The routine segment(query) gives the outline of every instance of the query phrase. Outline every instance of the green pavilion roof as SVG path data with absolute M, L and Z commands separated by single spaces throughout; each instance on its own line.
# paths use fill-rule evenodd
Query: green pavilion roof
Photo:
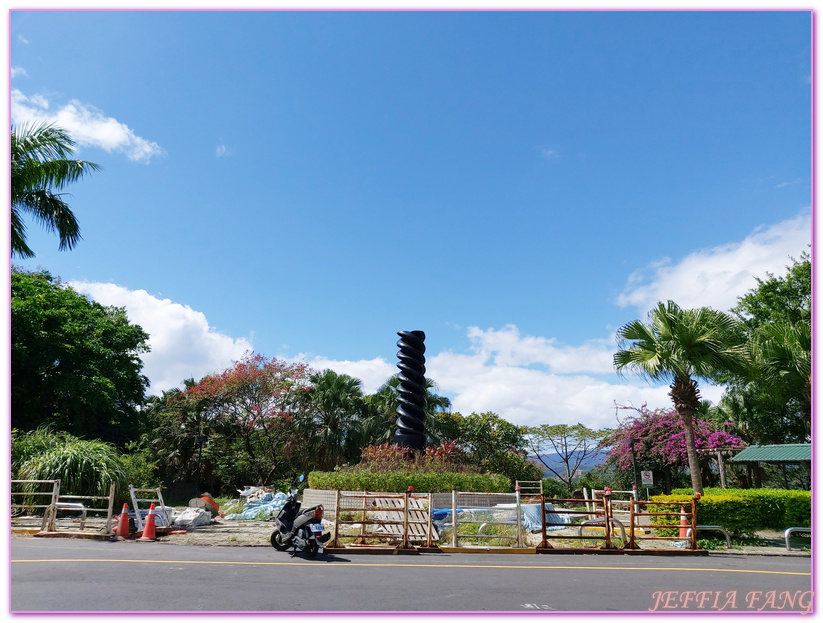
M 749 446 L 730 459 L 731 462 L 755 462 L 778 463 L 798 463 L 811 461 L 811 443 L 800 443 L 798 444 L 777 444 L 754 446 Z

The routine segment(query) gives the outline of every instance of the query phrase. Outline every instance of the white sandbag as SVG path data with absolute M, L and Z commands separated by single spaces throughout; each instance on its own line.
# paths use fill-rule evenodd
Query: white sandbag
M 211 517 L 209 513 L 202 508 L 189 507 L 183 510 L 180 514 L 175 517 L 173 524 L 176 527 L 193 527 L 209 525 L 211 522 Z

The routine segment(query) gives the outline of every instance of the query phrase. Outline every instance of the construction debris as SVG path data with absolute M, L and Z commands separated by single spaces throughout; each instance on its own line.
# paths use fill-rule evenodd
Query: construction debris
M 286 493 L 280 492 L 268 491 L 264 488 L 256 487 L 250 487 L 240 493 L 241 497 L 246 499 L 240 512 L 225 515 L 223 519 L 232 520 L 236 520 L 240 519 L 249 520 L 259 520 L 264 521 L 269 519 L 280 511 L 285 504 L 287 497 Z

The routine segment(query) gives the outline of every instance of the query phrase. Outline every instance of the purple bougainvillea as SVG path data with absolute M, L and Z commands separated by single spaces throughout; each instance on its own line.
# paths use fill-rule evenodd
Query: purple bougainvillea
M 603 445 L 610 448 L 609 459 L 622 469 L 631 469 L 631 445 L 628 439 L 635 438 L 634 449 L 637 463 L 648 466 L 688 466 L 682 422 L 674 409 L 658 409 L 651 411 L 644 404 L 641 408 L 629 407 L 617 407 L 624 410 L 632 410 L 637 413 L 621 421 L 620 425 L 605 441 Z M 699 455 L 720 448 L 741 448 L 745 445 L 742 439 L 723 430 L 719 430 L 707 421 L 694 417 L 695 445 Z

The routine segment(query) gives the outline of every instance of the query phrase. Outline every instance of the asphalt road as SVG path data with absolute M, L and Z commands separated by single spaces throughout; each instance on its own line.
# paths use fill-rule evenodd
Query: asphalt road
M 125 611 L 186 612 L 204 611 L 251 612 L 371 611 L 376 612 L 581 612 L 604 611 L 639 612 L 808 610 L 812 609 L 811 558 L 712 555 L 707 557 L 489 554 L 353 555 L 319 555 L 313 562 L 271 548 L 171 546 L 159 543 L 120 542 L 116 543 L 80 540 L 15 538 L 10 543 L 10 608 L 12 612 Z

